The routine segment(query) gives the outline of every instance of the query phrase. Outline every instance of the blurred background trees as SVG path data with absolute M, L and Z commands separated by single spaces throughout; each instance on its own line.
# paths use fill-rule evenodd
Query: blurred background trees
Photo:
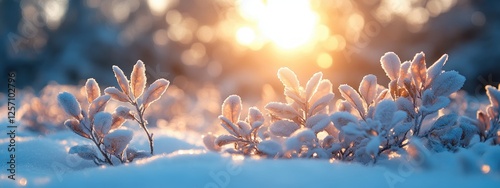
M 365 74 L 384 74 L 377 61 L 386 51 L 393 51 L 400 55 L 401 60 L 411 60 L 416 52 L 424 51 L 430 64 L 444 53 L 451 55 L 445 70 L 455 69 L 468 78 L 464 87 L 470 94 L 481 94 L 487 84 L 498 84 L 500 73 L 493 71 L 500 68 L 500 18 L 500 2 L 491 0 L 470 1 L 466 0 L 359 0 L 355 1 L 305 0 L 286 1 L 282 0 L 146 0 L 108 0 L 104 1 L 92 0 L 73 1 L 63 0 L 0 0 L 0 63 L 0 73 L 4 78 L 9 71 L 15 70 L 18 75 L 18 87 L 24 88 L 29 87 L 38 91 L 51 82 L 62 84 L 82 85 L 86 78 L 93 77 L 104 85 L 114 85 L 110 66 L 116 63 L 128 73 L 138 58 L 146 62 L 149 78 L 165 77 L 186 93 L 193 92 L 202 87 L 213 86 L 224 96 L 234 93 L 243 96 L 260 96 L 264 85 L 277 91 L 281 89 L 275 74 L 279 67 L 287 66 L 296 71 L 302 81 L 317 70 L 325 72 L 325 78 L 332 80 L 335 89 L 341 83 L 356 85 Z

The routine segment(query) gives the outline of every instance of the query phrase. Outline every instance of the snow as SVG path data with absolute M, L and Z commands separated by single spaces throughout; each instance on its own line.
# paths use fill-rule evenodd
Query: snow
M 498 187 L 500 180 L 499 174 L 464 173 L 461 165 L 461 155 L 445 152 L 432 154 L 434 168 L 428 169 L 422 168 L 414 163 L 399 159 L 379 161 L 377 165 L 369 165 L 323 160 L 299 159 L 273 159 L 233 156 L 207 151 L 200 146 L 199 140 L 179 139 L 164 131 L 154 130 L 156 138 L 156 150 L 158 154 L 150 158 L 137 160 L 126 165 L 98 167 L 90 161 L 80 159 L 75 155 L 66 154 L 69 146 L 85 142 L 69 131 L 63 131 L 44 137 L 20 133 L 18 138 L 17 165 L 16 181 L 9 180 L 4 174 L 0 178 L 0 187 L 22 187 L 21 183 L 26 182 L 26 187 L 183 187 L 333 187 L 466 187 Z M 500 147 L 485 146 L 493 148 L 487 149 L 488 159 L 499 155 Z M 143 142 L 133 147 L 142 148 L 147 148 L 146 138 L 138 136 L 136 142 Z M 6 150 L 0 150 L 0 156 L 6 157 Z M 189 133 L 182 135 L 175 133 L 179 136 L 190 137 Z M 8 140 L 3 138 L 1 142 L 3 146 Z M 6 169 L 6 164 L 2 163 L 1 169 Z M 474 153 L 470 153 L 469 157 L 475 157 Z

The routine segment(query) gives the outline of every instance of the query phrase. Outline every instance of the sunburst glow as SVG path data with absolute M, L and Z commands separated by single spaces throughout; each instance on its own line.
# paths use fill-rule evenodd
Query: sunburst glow
M 246 40 L 241 40 L 241 33 L 237 34 L 238 41 L 243 45 L 249 45 L 259 37 L 271 42 L 283 49 L 294 49 L 306 44 L 312 40 L 318 26 L 319 21 L 318 16 L 311 8 L 310 2 L 306 0 L 294 0 L 290 1 L 282 0 L 269 0 L 265 1 L 247 0 L 242 0 L 239 4 L 239 12 L 248 21 L 255 23 L 256 33 L 260 36 L 253 37 L 254 39 L 250 41 Z M 244 26 L 241 28 L 245 28 L 248 26 Z M 241 29 L 237 31 L 242 31 Z

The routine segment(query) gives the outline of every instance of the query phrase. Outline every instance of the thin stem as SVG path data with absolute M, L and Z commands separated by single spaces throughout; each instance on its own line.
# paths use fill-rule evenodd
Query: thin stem
M 102 149 L 100 146 L 101 145 L 97 142 L 92 130 L 91 130 L 84 125 L 82 126 L 87 129 L 90 133 L 91 139 L 97 147 L 98 149 L 105 158 L 106 162 L 110 164 L 111 165 L 113 165 L 112 161 L 110 159 Z
M 418 136 L 420 132 L 423 121 L 425 119 L 426 115 L 424 114 L 423 114 L 419 117 L 421 117 L 419 121 L 418 120 L 418 124 L 416 128 L 416 132 L 415 135 Z
M 98 148 L 101 153 L 105 158 L 106 162 L 110 164 L 111 165 L 113 165 L 112 161 L 110 159 L 106 153 L 104 152 L 100 146 L 99 142 L 98 144 L 97 141 L 96 142 L 95 138 L 92 134 L 91 132 L 91 134 L 92 140 Z
M 135 103 L 131 103 L 135 106 L 138 113 L 139 119 L 138 119 L 139 121 L 138 122 L 143 130 L 144 130 L 148 138 L 150 148 L 150 152 L 152 156 L 154 152 L 153 134 L 151 133 L 150 135 L 149 131 L 146 126 L 146 121 L 144 120 L 144 116 L 143 116 L 145 108 L 144 110 L 141 110 L 141 108 L 139 108 L 138 104 L 134 102 Z M 137 119 L 136 120 L 137 122 Z

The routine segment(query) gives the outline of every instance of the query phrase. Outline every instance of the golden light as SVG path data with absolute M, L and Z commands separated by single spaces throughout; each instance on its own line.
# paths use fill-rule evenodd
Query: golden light
M 486 174 L 490 172 L 490 166 L 488 165 L 482 165 L 481 170 L 484 174 Z
M 163 14 L 170 6 L 172 6 L 178 2 L 175 0 L 148 0 L 147 2 L 149 7 L 151 11 L 154 15 L 159 16 Z
M 295 49 L 304 45 L 312 41 L 317 29 L 319 22 L 318 16 L 311 8 L 310 1 L 304 0 L 269 0 L 265 1 L 247 0 L 242 0 L 239 4 L 239 12 L 244 18 L 251 22 L 255 22 L 256 31 L 255 33 L 272 42 L 282 49 Z M 238 29 L 237 36 L 239 43 L 241 35 L 246 34 L 250 35 L 250 30 L 245 27 Z M 260 38 L 258 35 L 256 38 Z
M 333 60 L 331 56 L 327 53 L 322 53 L 318 55 L 317 60 L 317 65 L 320 67 L 325 69 L 331 67 L 333 62 Z
M 242 27 L 238 29 L 236 33 L 236 38 L 238 42 L 239 43 L 243 45 L 249 45 L 256 39 L 256 35 L 254 31 L 254 30 L 249 27 Z
M 22 186 L 26 186 L 28 182 L 26 178 L 21 178 L 18 182 L 19 185 Z
M 402 156 L 396 152 L 392 152 L 388 155 L 389 159 L 401 158 L 400 157 Z

